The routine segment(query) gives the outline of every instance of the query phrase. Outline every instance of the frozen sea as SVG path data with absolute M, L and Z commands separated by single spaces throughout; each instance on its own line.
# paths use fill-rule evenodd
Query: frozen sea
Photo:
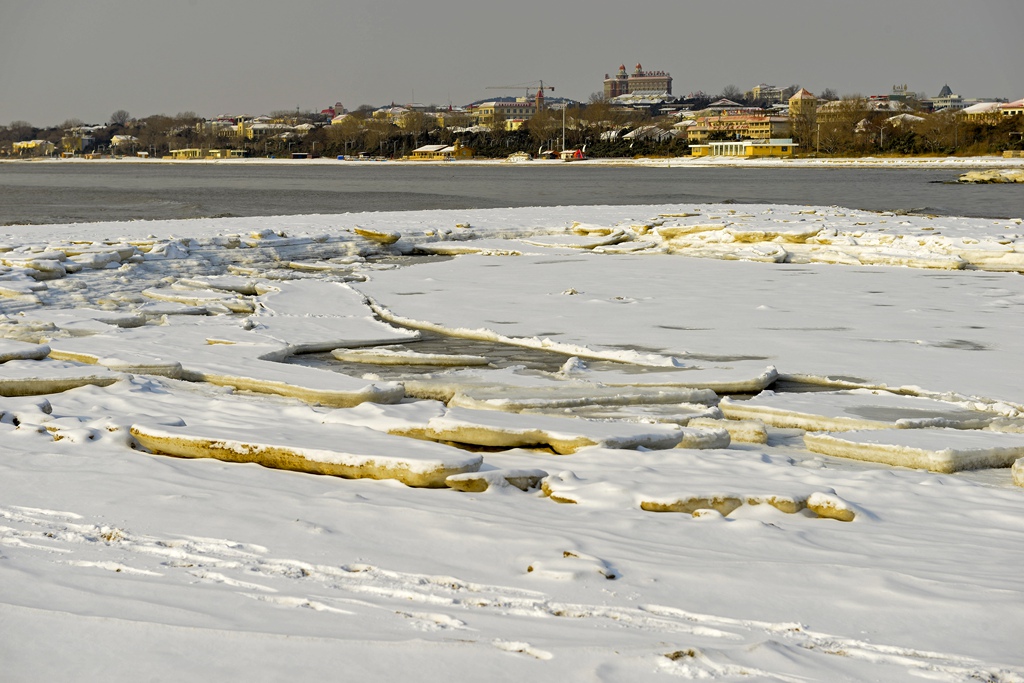
M 1017 188 L 943 185 L 953 170 L 536 168 L 152 165 L 0 164 L 0 209 L 33 224 L 0 226 L 0 681 L 299 680 L 830 681 L 1024 682 L 1024 487 L 1024 389 L 1018 370 L 1024 350 L 1024 238 Z

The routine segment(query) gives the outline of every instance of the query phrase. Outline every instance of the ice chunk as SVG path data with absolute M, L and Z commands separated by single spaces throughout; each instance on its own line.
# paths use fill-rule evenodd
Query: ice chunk
M 763 390 L 779 377 L 775 366 L 749 366 L 739 363 L 729 367 L 692 367 L 669 370 L 652 371 L 648 368 L 618 364 L 614 367 L 597 369 L 587 366 L 582 367 L 574 365 L 570 373 L 572 377 L 615 387 L 627 386 L 634 387 L 685 387 L 695 389 L 708 389 L 719 394 L 736 393 L 751 393 Z
M 695 419 L 708 418 L 716 424 L 694 424 L 693 426 L 713 427 L 729 429 L 729 424 L 733 421 L 721 420 L 722 415 L 717 407 L 698 404 L 680 403 L 668 403 L 666 404 L 634 404 L 603 406 L 604 405 L 581 406 L 568 408 L 552 407 L 529 408 L 518 412 L 526 414 L 536 413 L 573 416 L 605 420 L 612 419 L 639 422 L 657 422 L 672 423 L 688 427 Z
M 184 278 L 177 280 L 176 285 L 199 290 L 207 289 L 214 290 L 219 290 L 252 296 L 264 293 L 269 288 L 266 284 L 257 279 L 243 277 L 236 275 L 216 275 L 214 276 Z
M 0 363 L 4 363 L 12 360 L 40 360 L 47 357 L 50 352 L 50 347 L 44 344 L 35 344 L 0 338 Z
M 221 292 L 208 290 L 161 288 L 150 288 L 142 291 L 143 295 L 153 299 L 195 306 L 207 306 L 214 304 L 223 306 L 228 310 L 235 313 L 251 313 L 254 309 L 251 302 L 232 292 Z
M 72 363 L 48 360 L 12 360 L 3 364 L 0 379 L 0 396 L 31 396 L 62 392 L 74 388 L 87 385 L 107 386 L 117 381 L 122 375 L 102 368 L 88 367 Z
M 709 417 L 697 417 L 687 423 L 687 427 L 702 428 L 721 428 L 727 431 L 732 441 L 738 442 L 763 444 L 767 442 L 767 431 L 764 423 L 759 420 L 743 420 L 717 419 Z
M 358 227 L 353 228 L 354 233 L 374 242 L 388 245 L 393 244 L 401 238 L 401 234 L 396 231 L 384 231 Z
M 776 393 L 768 390 L 748 400 L 723 398 L 719 406 L 725 416 L 731 419 L 756 419 L 774 427 L 803 429 L 809 431 L 840 431 L 854 429 L 874 429 L 932 427 L 948 426 L 969 429 L 977 429 L 987 426 L 997 415 L 966 408 L 957 403 L 921 397 L 900 395 L 878 390 L 857 389 L 849 391 Z
M 984 468 L 1010 467 L 1017 458 L 1024 457 L 1024 435 L 975 430 L 942 429 L 906 429 L 856 431 L 833 433 L 807 433 L 804 437 L 805 446 L 813 452 L 829 455 L 911 468 L 920 468 L 942 473 Z
M 538 469 L 529 469 L 512 468 L 508 469 L 498 469 L 453 475 L 447 478 L 446 482 L 449 487 L 463 492 L 483 492 L 492 487 L 499 488 L 515 487 L 523 491 L 538 488 L 542 479 L 549 475 L 546 471 Z
M 443 416 L 431 418 L 423 429 L 409 429 L 405 435 L 493 448 L 548 447 L 558 454 L 568 454 L 588 446 L 598 445 L 609 448 L 629 449 L 634 448 L 662 449 L 674 447 L 681 440 L 681 428 L 676 425 L 600 421 L 544 415 L 524 415 L 485 410 L 475 410 L 463 408 L 449 408 Z M 391 433 L 403 433 L 393 429 Z
M 709 509 L 715 510 L 725 517 L 743 504 L 743 500 L 739 497 L 728 494 L 701 494 L 699 495 L 684 495 L 671 500 L 644 500 L 640 504 L 641 509 L 653 512 L 679 512 L 692 514 L 698 510 Z
M 522 242 L 533 246 L 548 247 L 556 247 L 585 250 L 591 250 L 599 247 L 612 245 L 629 240 L 630 236 L 624 231 L 620 229 L 607 234 L 592 237 L 588 234 L 589 239 L 566 235 L 551 236 L 536 238 L 521 238 Z
M 357 406 L 329 411 L 320 420 L 325 424 L 338 424 L 365 427 L 384 432 L 396 432 L 400 433 L 415 429 L 423 429 L 431 419 L 442 417 L 447 410 L 442 402 L 427 400 L 416 400 L 393 404 L 363 403 Z
M 190 458 L 212 458 L 233 462 L 253 462 L 267 467 L 350 478 L 395 479 L 409 486 L 435 488 L 446 487 L 445 479 L 450 476 L 479 469 L 483 458 L 444 445 L 389 436 L 364 428 L 339 425 L 310 430 L 308 425 L 278 425 L 272 434 L 261 434 L 245 427 L 191 425 L 178 428 L 135 423 L 130 433 L 144 447 L 156 453 Z
M 1017 459 L 1012 466 L 1012 476 L 1014 484 L 1018 486 L 1024 487 L 1024 458 Z
M 676 447 L 691 449 L 705 449 L 728 448 L 732 442 L 729 432 L 725 429 L 720 427 L 704 428 L 695 428 L 687 426 L 682 428 L 682 439 Z
M 855 520 L 856 514 L 852 506 L 834 493 L 835 492 L 815 492 L 808 495 L 743 494 L 720 493 L 690 494 L 674 497 L 643 500 L 640 504 L 641 509 L 653 512 L 677 512 L 690 514 L 696 517 L 702 510 L 713 510 L 724 516 L 728 516 L 745 504 L 750 505 L 766 504 L 786 514 L 794 514 L 805 509 L 812 511 L 819 517 L 835 519 L 848 522 Z
M 467 254 L 478 254 L 486 256 L 520 256 L 524 254 L 523 244 L 513 240 L 499 239 L 475 239 L 466 241 L 448 241 L 434 242 L 417 245 L 417 249 L 425 253 L 443 256 L 451 256 Z

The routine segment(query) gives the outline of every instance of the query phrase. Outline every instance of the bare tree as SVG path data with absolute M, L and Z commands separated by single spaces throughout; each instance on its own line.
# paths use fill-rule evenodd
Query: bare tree
M 724 87 L 718 99 L 728 99 L 742 104 L 746 99 L 743 91 L 735 85 L 730 84 Z
M 111 114 L 109 123 L 122 126 L 127 124 L 131 120 L 131 116 L 129 112 L 123 109 L 119 109 Z
M 819 98 L 828 101 L 835 101 L 840 99 L 839 95 L 834 89 L 830 88 L 824 88 L 819 95 Z

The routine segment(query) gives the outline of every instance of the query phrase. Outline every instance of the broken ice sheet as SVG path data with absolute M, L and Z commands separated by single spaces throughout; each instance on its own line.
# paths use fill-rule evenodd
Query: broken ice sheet
M 1024 456 L 1024 434 L 1009 434 L 980 430 L 943 429 L 930 429 L 866 430 L 829 433 L 808 433 L 803 437 L 808 450 L 822 454 L 944 473 L 975 469 L 1009 467 L 1019 458 Z
M 0 396 L 31 396 L 55 393 L 87 385 L 107 386 L 116 382 L 122 375 L 104 368 L 48 359 L 42 360 L 11 360 L 0 366 Z
M 311 422 L 304 424 L 293 421 L 286 426 L 282 425 L 271 435 L 256 435 L 251 426 L 206 425 L 193 423 L 180 427 L 170 427 L 141 423 L 132 426 L 131 434 L 144 447 L 156 453 L 190 458 L 209 458 L 242 463 L 250 462 L 273 468 L 350 478 L 395 479 L 411 487 L 443 488 L 448 476 L 478 469 L 483 458 L 451 447 L 429 442 L 403 439 L 364 428 L 338 424 L 316 426 Z
M 319 369 L 281 363 L 292 351 L 284 344 L 244 329 L 237 320 L 187 318 L 174 321 L 172 325 L 148 326 L 87 337 L 51 341 L 52 354 L 98 363 L 111 358 L 115 365 L 145 367 L 147 363 L 155 367 L 173 368 L 175 362 L 181 366 L 180 377 L 190 381 L 199 381 L 256 392 L 282 395 L 331 406 L 352 406 L 367 400 L 394 402 L 405 396 L 402 386 L 389 382 L 374 383 Z M 211 344 L 211 337 L 221 342 Z M 174 330 L 168 335 L 168 326 Z
M 849 391 L 777 393 L 773 391 L 765 391 L 747 400 L 724 398 L 718 405 L 726 417 L 733 419 L 756 419 L 774 427 L 803 429 L 809 431 L 930 427 L 948 426 L 974 430 L 987 426 L 998 414 L 974 410 L 962 404 L 922 397 L 900 395 L 889 392 L 863 389 Z
M 430 418 L 424 426 L 405 429 L 391 429 L 391 433 L 491 448 L 515 448 L 546 447 L 560 454 L 573 453 L 581 448 L 597 445 L 608 447 L 629 449 L 642 447 L 652 449 L 672 448 L 678 444 L 682 436 L 682 429 L 676 425 L 635 423 L 616 421 L 602 421 L 544 415 L 524 415 L 494 411 L 449 407 L 440 415 Z

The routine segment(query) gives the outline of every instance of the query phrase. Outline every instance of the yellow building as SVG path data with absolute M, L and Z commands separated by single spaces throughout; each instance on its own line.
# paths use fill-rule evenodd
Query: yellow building
M 56 144 L 43 140 L 38 139 L 12 143 L 12 151 L 17 154 L 25 156 L 43 156 L 52 154 L 56 148 Z
M 534 100 L 522 97 L 513 101 L 493 101 L 480 104 L 473 112 L 477 124 L 491 126 L 497 121 L 505 122 L 510 120 L 522 122 L 528 120 L 538 111 L 538 107 L 543 107 L 543 99 L 539 104 Z
M 811 93 L 805 89 L 801 88 L 788 100 L 790 116 L 795 118 L 806 115 L 813 118 L 816 113 L 818 104 L 818 99 Z
M 203 157 L 203 150 L 196 148 L 182 148 L 180 149 L 170 150 L 170 158 L 177 160 L 194 159 L 199 159 Z
M 1001 103 L 995 102 L 983 102 L 970 106 L 959 111 L 958 115 L 967 120 L 993 124 L 998 122 L 1001 116 L 1000 111 Z
M 794 145 L 792 139 L 771 139 L 760 141 L 747 140 L 741 141 L 724 141 L 690 146 L 692 157 L 724 157 L 759 158 L 773 157 L 778 158 L 792 158 L 797 145 Z
M 1011 103 L 1005 104 L 1000 107 L 1000 112 L 1003 117 L 1007 117 L 1024 114 L 1024 98 Z
M 473 149 L 462 146 L 460 141 L 456 140 L 454 145 L 428 145 L 422 146 L 413 151 L 411 155 L 407 157 L 409 160 L 432 161 L 448 161 L 462 159 L 469 159 L 473 157 Z
M 727 136 L 736 139 L 763 139 L 780 138 L 790 135 L 790 120 L 783 116 L 754 115 L 746 114 L 722 114 L 722 115 L 698 117 L 693 125 L 686 129 L 688 143 L 704 143 L 714 134 Z

